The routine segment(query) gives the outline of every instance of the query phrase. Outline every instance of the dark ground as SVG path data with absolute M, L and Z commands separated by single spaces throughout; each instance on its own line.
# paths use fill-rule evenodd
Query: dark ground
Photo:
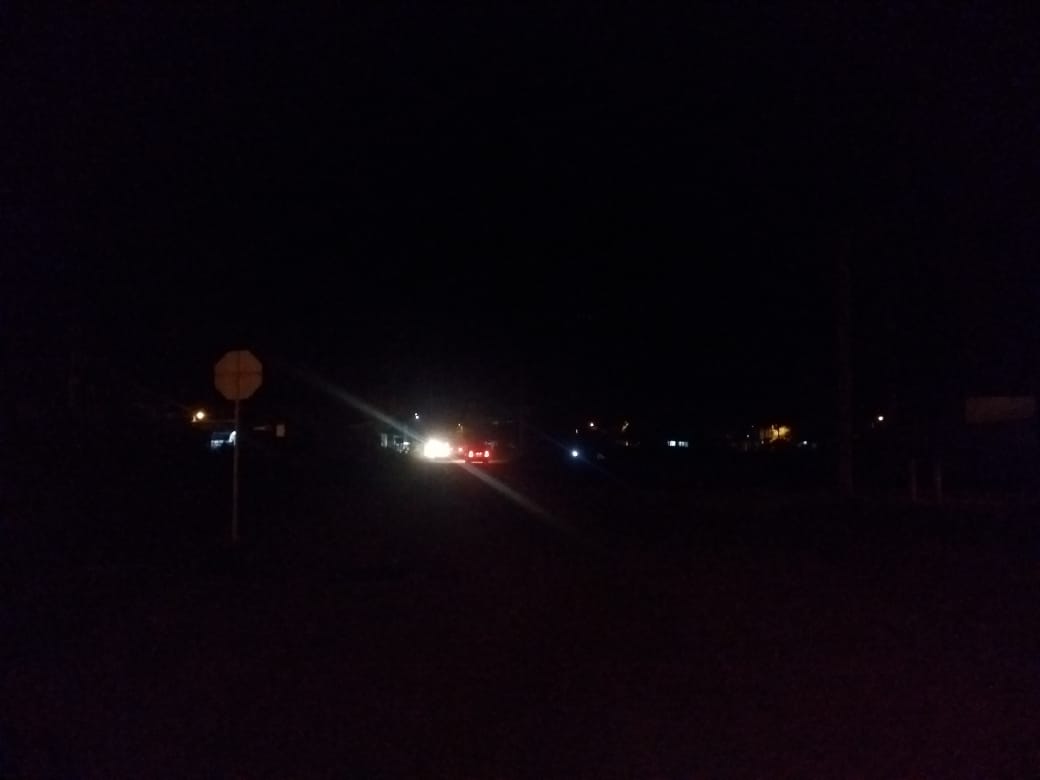
M 646 480 L 594 471 L 506 464 L 484 468 L 244 452 L 243 542 L 233 555 L 226 548 L 229 462 L 192 452 L 173 457 L 133 451 L 61 455 L 37 471 L 26 464 L 7 500 L 0 586 L 0 778 L 547 778 L 1003 778 L 1040 777 L 1040 568 L 1036 512 L 1025 505 L 917 506 L 878 500 L 840 504 L 819 493 L 690 488 L 694 480 Z M 500 480 L 532 505 L 522 506 L 473 475 L 474 470 Z

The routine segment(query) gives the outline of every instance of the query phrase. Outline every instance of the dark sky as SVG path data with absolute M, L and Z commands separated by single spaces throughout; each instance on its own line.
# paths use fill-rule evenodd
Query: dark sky
M 100 3 L 40 11 L 32 4 L 6 4 L 0 14 L 0 71 L 5 95 L 3 178 L 4 294 L 11 355 L 77 349 L 127 367 L 149 381 L 187 387 L 223 348 L 240 345 L 309 365 L 361 391 L 460 385 L 547 399 L 601 398 L 604 404 L 719 402 L 765 408 L 820 405 L 834 395 L 834 261 L 843 252 L 852 265 L 857 387 L 864 400 L 905 394 L 921 386 L 1003 392 L 1035 386 L 1038 362 L 1037 283 L 1040 59 L 1029 5 L 881 3 L 868 12 L 831 4 L 555 4 L 545 10 L 509 3 L 436 4 L 330 2 L 279 12 L 226 3 Z

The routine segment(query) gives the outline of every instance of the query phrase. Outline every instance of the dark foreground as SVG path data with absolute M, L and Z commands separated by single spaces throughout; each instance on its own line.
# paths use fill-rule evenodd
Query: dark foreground
M 1033 509 L 992 506 L 929 508 L 874 501 L 842 505 L 819 496 L 729 492 L 630 481 L 607 474 L 503 466 L 480 469 L 516 492 L 509 496 L 473 474 L 474 467 L 304 461 L 244 466 L 243 544 L 232 553 L 222 545 L 227 526 L 225 473 L 174 464 L 93 465 L 74 491 L 33 502 L 23 490 L 5 532 L 0 587 L 0 775 L 5 778 L 998 778 L 1040 776 L 1040 548 Z

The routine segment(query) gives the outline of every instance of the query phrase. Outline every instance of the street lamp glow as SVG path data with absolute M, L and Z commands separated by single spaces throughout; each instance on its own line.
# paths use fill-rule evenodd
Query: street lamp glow
M 878 422 L 884 422 L 885 418 L 884 415 L 882 415 L 878 414 L 876 419 L 877 419 Z
M 206 417 L 206 411 L 201 409 L 196 411 L 193 415 L 192 420 L 194 422 L 202 422 Z

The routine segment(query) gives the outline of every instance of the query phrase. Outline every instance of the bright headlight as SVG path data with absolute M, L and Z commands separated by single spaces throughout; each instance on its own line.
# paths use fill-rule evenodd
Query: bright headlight
M 429 458 L 445 458 L 450 456 L 452 451 L 449 443 L 443 440 L 435 438 L 430 438 L 424 443 L 423 452 L 424 457 Z

